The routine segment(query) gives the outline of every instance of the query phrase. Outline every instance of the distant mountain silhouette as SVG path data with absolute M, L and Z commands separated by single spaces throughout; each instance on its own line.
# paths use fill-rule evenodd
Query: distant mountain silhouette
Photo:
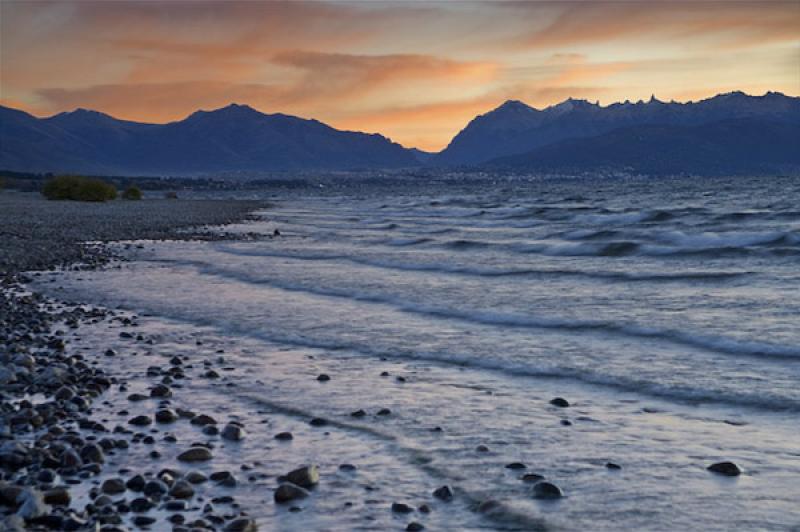
M 495 159 L 483 165 L 494 168 L 539 173 L 555 173 L 576 174 L 603 171 L 656 175 L 678 175 L 683 174 L 713 176 L 724 175 L 761 175 L 800 171 L 800 123 L 781 122 L 755 118 L 740 118 L 693 126 L 657 125 L 642 125 L 618 129 L 595 137 L 566 140 L 541 147 L 524 154 Z
M 742 118 L 754 118 L 793 122 L 800 122 L 800 99 L 773 92 L 760 96 L 750 96 L 740 92 L 731 92 L 697 102 L 684 103 L 664 103 L 652 97 L 648 102 L 618 103 L 603 107 L 584 100 L 570 99 L 541 111 L 517 101 L 508 101 L 497 108 L 472 120 L 450 143 L 446 148 L 431 160 L 431 164 L 443 166 L 475 165 L 501 157 L 528 152 L 536 148 L 573 138 L 594 137 L 617 129 L 644 125 L 691 126 Z
M 168 175 L 183 176 L 309 170 L 343 170 L 432 166 L 478 166 L 559 173 L 606 168 L 656 174 L 679 173 L 768 173 L 796 167 L 797 127 L 800 122 L 800 98 L 771 92 L 759 97 L 734 91 L 697 102 L 669 104 L 652 98 L 647 102 L 613 104 L 605 107 L 582 100 L 570 99 L 541 111 L 513 99 L 471 121 L 438 155 L 405 148 L 380 135 L 337 130 L 318 121 L 281 114 L 264 114 L 248 106 L 235 104 L 212 111 L 198 111 L 183 120 L 165 124 L 149 124 L 120 120 L 98 112 L 81 109 L 41 119 L 21 111 L 0 106 L 0 169 L 27 172 L 71 172 L 112 175 Z
M 380 135 L 337 130 L 320 122 L 282 114 L 264 114 L 250 107 L 236 104 L 213 111 L 198 111 L 183 120 L 166 124 L 146 124 L 119 120 L 101 113 L 82 109 L 41 119 L 18 110 L 0 107 L 0 169 L 45 172 L 76 172 L 96 174 L 162 175 L 194 175 L 215 172 L 248 172 L 312 169 L 390 168 L 419 165 L 414 153 Z

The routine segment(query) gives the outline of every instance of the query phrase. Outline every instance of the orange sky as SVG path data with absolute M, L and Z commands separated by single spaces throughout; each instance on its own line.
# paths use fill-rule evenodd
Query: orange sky
M 379 132 L 407 146 L 439 151 L 473 117 L 513 98 L 541 107 L 572 97 L 609 102 L 650 98 L 688 100 L 733 90 L 760 94 L 770 89 L 800 96 L 800 1 L 770 2 L 649 1 L 603 2 L 275 2 L 103 1 L 57 2 L 0 0 L 0 103 L 44 116 L 84 106 L 130 120 L 161 122 L 181 119 L 195 110 L 218 108 L 233 102 L 248 104 L 264 112 L 281 112 L 316 118 L 339 128 Z

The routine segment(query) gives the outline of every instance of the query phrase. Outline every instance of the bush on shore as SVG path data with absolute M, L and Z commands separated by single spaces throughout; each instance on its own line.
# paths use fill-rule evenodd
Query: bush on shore
M 116 199 L 117 195 L 117 191 L 114 185 L 97 179 L 74 175 L 65 175 L 55 177 L 46 182 L 42 190 L 42 194 L 49 200 L 67 200 L 97 202 L 101 202 Z
M 125 189 L 122 195 L 122 199 L 127 200 L 142 200 L 142 193 L 140 189 L 135 185 L 131 185 Z

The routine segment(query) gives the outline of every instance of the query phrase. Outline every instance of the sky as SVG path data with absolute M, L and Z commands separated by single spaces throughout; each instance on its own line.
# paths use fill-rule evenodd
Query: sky
M 655 96 L 662 100 L 692 101 L 735 89 L 758 95 L 771 90 L 800 96 L 800 1 L 693 1 L 449 2 L 329 1 L 316 2 L 218 1 L 0 1 L 0 104 L 45 116 L 80 108 L 95 109 L 123 119 L 160 123 L 183 119 L 197 109 L 215 109 L 233 103 L 247 104 L 265 113 L 281 112 L 320 120 L 337 128 L 380 133 L 406 146 L 438 151 L 474 117 L 512 98 L 542 109 L 572 96 L 606 104 Z

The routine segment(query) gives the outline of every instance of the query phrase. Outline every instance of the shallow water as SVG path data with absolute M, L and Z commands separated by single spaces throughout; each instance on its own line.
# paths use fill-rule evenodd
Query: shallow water
M 313 415 L 332 420 L 327 437 L 312 429 L 276 455 L 290 467 L 314 460 L 322 465 L 323 481 L 304 512 L 291 515 L 252 494 L 261 524 L 291 527 L 306 521 L 318 528 L 403 528 L 410 518 L 393 516 L 387 507 L 394 501 L 433 505 L 432 514 L 411 516 L 432 529 L 529 528 L 672 530 L 788 529 L 800 525 L 800 202 L 800 181 L 734 179 L 711 181 L 580 181 L 431 188 L 342 190 L 284 195 L 254 223 L 232 228 L 269 234 L 280 228 L 280 238 L 238 242 L 148 242 L 118 269 L 57 274 L 57 282 L 38 285 L 65 296 L 147 314 L 145 327 L 202 330 L 205 341 L 226 345 L 226 356 L 242 373 L 232 389 L 196 391 L 199 400 L 241 414 L 262 408 L 287 425 L 300 426 Z M 561 486 L 567 496 L 558 502 L 534 501 L 529 486 L 503 465 L 517 460 Z M 720 478 L 704 468 L 719 460 L 735 460 L 746 472 L 736 479 Z M 364 482 L 336 471 L 342 461 L 353 462 L 382 493 L 364 492 Z M 429 492 L 444 483 L 457 489 L 454 503 L 435 503 Z M 489 498 L 503 502 L 499 511 L 476 513 L 475 505 Z M 573 406 L 562 410 L 547 403 L 554 396 L 567 397 Z M 370 415 L 359 420 L 348 415 L 361 407 Z M 622 471 L 606 470 L 608 460 L 622 465 Z M 331 382 L 316 382 L 318 373 L 330 374 Z M 385 406 L 392 415 L 375 416 Z M 474 451 L 482 443 L 490 453 Z

